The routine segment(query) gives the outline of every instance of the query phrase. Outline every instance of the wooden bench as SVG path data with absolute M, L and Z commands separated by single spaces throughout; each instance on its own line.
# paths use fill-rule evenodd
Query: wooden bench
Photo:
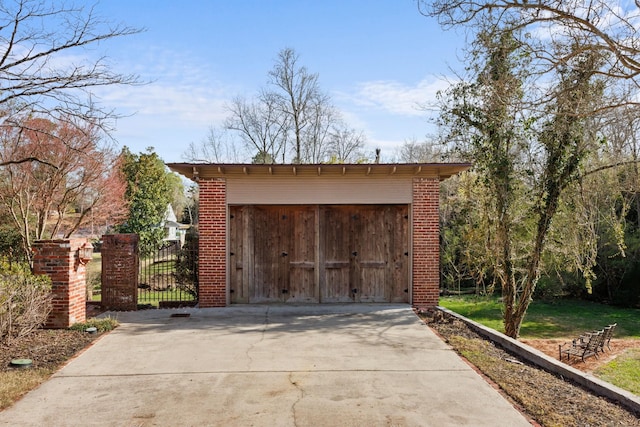
M 565 343 L 559 346 L 559 359 L 562 360 L 564 354 L 567 356 L 567 361 L 572 356 L 580 357 L 583 361 L 588 357 L 593 356 L 597 358 L 599 352 L 604 353 L 605 345 L 610 351 L 610 341 L 617 324 L 617 323 L 609 325 L 600 331 L 597 331 L 587 333 L 573 340 L 569 343 Z
M 589 333 L 571 341 L 570 343 L 566 343 L 559 345 L 559 357 L 561 361 L 564 354 L 567 356 L 567 361 L 572 356 L 580 357 L 584 363 L 586 357 L 594 356 L 598 358 L 598 352 L 601 344 L 604 331 L 596 331 L 598 332 Z
M 611 351 L 610 345 L 610 341 L 617 325 L 617 323 L 614 323 L 604 328 L 602 338 L 599 349 L 603 354 L 605 345 Z

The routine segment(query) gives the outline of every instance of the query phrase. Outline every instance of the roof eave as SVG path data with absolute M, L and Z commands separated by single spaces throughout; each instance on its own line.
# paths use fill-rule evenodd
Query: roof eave
M 379 177 L 383 176 L 396 177 L 400 176 L 437 177 L 442 180 L 469 169 L 472 165 L 468 163 L 404 163 L 382 164 L 221 164 L 199 163 L 168 163 L 167 166 L 172 170 L 192 180 L 226 177 L 259 176 L 295 177 L 326 176 L 343 177 L 364 176 Z

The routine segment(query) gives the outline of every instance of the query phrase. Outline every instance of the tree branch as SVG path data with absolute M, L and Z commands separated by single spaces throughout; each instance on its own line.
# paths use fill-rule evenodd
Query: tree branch
M 581 179 L 587 176 L 606 170 L 622 166 L 633 164 L 640 164 L 640 160 L 630 160 L 626 161 L 623 161 L 614 163 L 609 165 L 605 165 L 586 172 L 578 176 L 580 177 L 577 178 Z
M 60 169 L 55 165 L 47 161 L 40 159 L 36 157 L 26 157 L 16 160 L 12 160 L 1 162 L 0 163 L 0 167 L 11 165 L 16 165 L 25 163 L 30 162 L 36 162 L 50 167 L 54 169 Z

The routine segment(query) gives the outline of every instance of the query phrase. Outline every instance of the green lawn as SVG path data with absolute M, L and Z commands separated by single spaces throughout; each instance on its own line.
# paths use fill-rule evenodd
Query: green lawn
M 566 300 L 562 299 L 551 302 L 534 301 L 530 306 L 521 327 L 520 337 L 526 339 L 557 338 L 572 338 L 586 331 L 601 329 L 607 324 L 618 323 L 614 336 L 616 338 L 640 338 L 640 309 L 621 308 L 595 303 L 576 300 Z M 499 331 L 504 332 L 502 317 L 502 305 L 497 297 L 457 296 L 453 297 L 441 297 L 440 305 L 471 319 Z
M 599 368 L 594 373 L 596 376 L 619 387 L 627 390 L 637 395 L 640 395 L 640 348 L 634 348 L 628 350 L 614 360 Z
M 178 289 L 173 290 L 160 291 L 142 290 L 138 290 L 138 304 L 147 304 L 155 307 L 159 306 L 160 301 L 195 301 L 195 297 L 187 293 Z M 92 301 L 96 302 L 101 301 L 101 294 L 93 294 Z
M 149 304 L 154 306 L 158 306 L 160 301 L 194 301 L 196 297 L 178 289 L 173 290 L 159 291 L 139 290 L 138 295 L 138 304 Z
M 92 255 L 92 259 L 87 265 L 87 274 L 100 274 L 102 267 L 102 262 L 101 253 L 94 252 Z
M 176 264 L 176 258 L 169 258 L 160 261 L 152 262 L 150 260 L 140 259 L 141 268 L 140 275 L 143 277 L 147 277 L 155 275 L 164 274 L 171 274 L 175 272 Z

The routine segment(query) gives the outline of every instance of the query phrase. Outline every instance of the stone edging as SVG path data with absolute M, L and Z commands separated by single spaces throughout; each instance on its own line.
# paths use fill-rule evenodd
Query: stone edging
M 438 306 L 437 309 L 465 323 L 480 335 L 498 344 L 505 349 L 535 365 L 572 381 L 599 395 L 616 402 L 635 413 L 640 414 L 640 397 L 628 391 L 624 390 L 587 373 L 578 370 L 549 356 L 534 348 L 509 337 L 497 331 L 480 324 L 443 307 Z

